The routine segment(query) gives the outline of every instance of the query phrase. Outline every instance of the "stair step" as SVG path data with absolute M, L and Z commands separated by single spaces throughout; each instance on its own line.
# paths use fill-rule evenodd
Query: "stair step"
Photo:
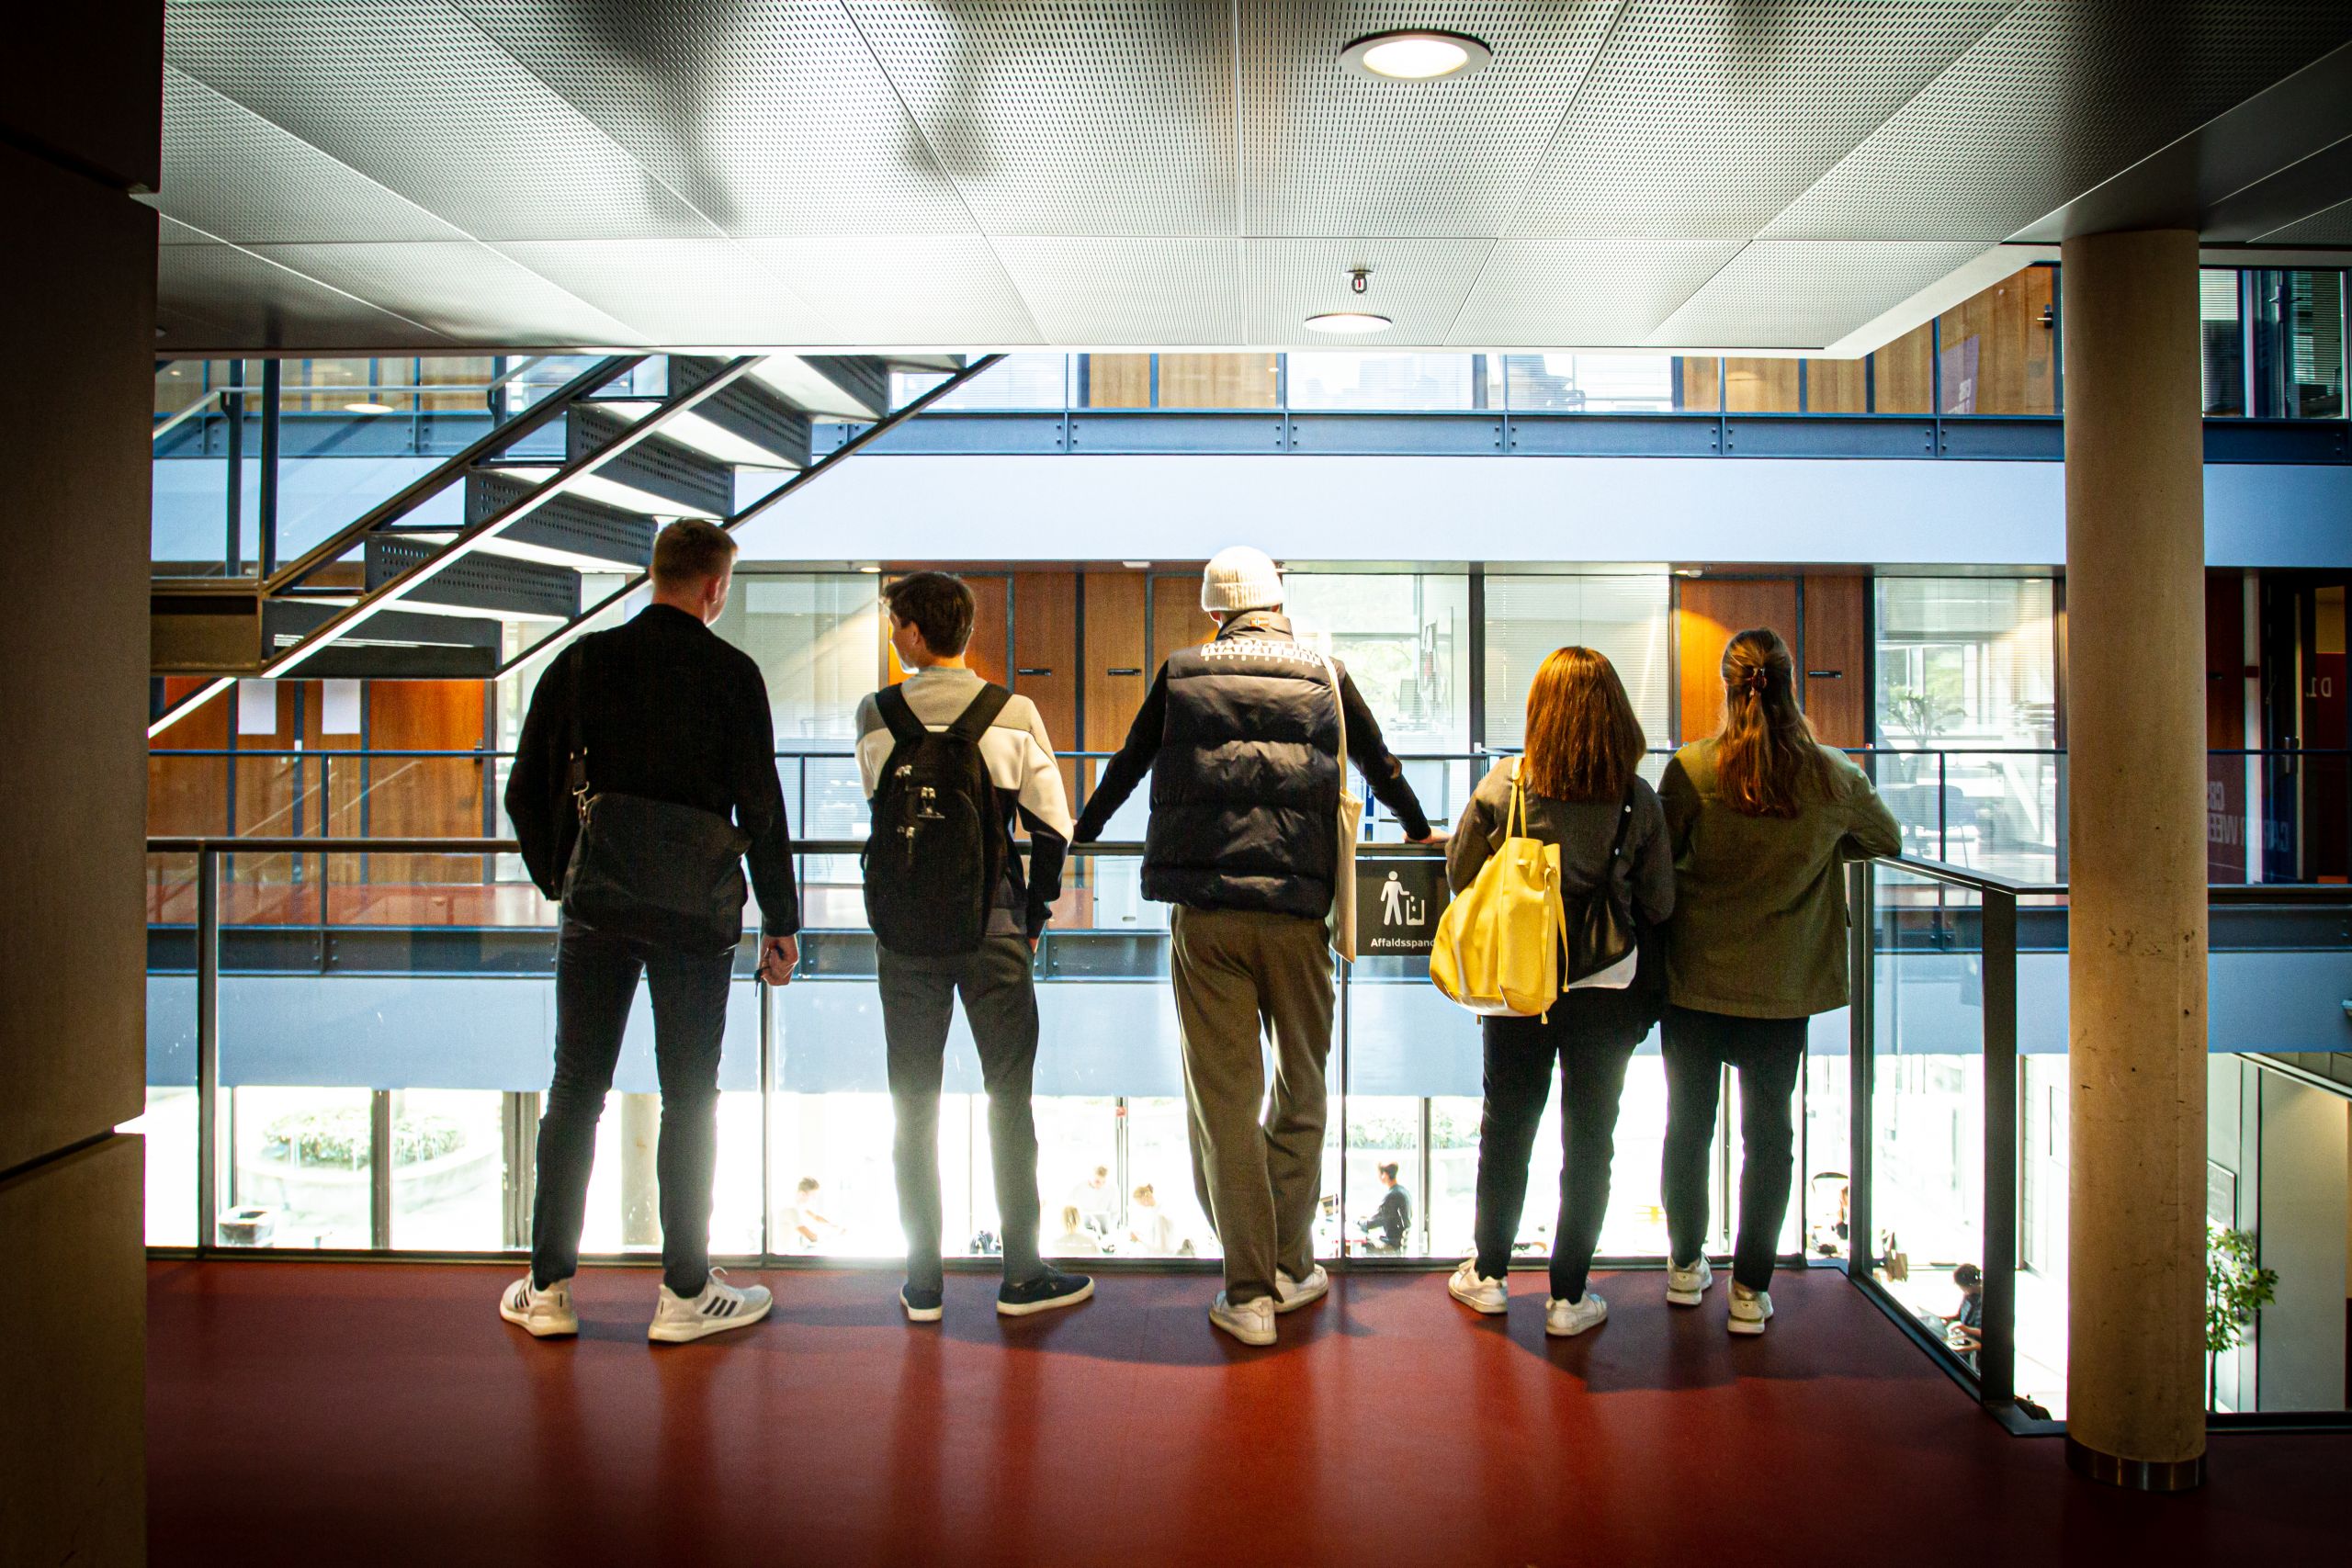
M 398 602 L 418 610 L 450 614 L 567 620 L 578 614 L 582 599 L 580 573 L 571 568 L 474 550 L 454 561 Z M 367 589 L 373 592 L 435 554 L 443 546 L 424 538 L 379 534 L 366 540 Z
M 747 374 L 663 426 L 663 436 L 725 462 L 745 467 L 798 469 L 807 467 L 810 459 L 810 418 L 765 384 Z M 692 387 L 718 372 L 728 362 L 718 359 L 680 355 L 671 358 L 673 387 Z
M 311 656 L 299 669 L 303 678 L 481 679 L 495 674 L 501 661 L 503 629 L 500 621 L 473 615 L 444 615 L 406 608 L 379 612 L 345 637 Z M 263 607 L 263 657 L 276 657 L 338 611 L 334 605 L 274 601 Z
M 889 364 L 874 356 L 773 355 L 752 372 L 752 377 L 783 396 L 792 405 L 816 418 L 864 422 L 878 421 L 888 410 Z
M 641 571 L 650 565 L 657 526 L 649 516 L 567 491 L 556 495 L 481 547 L 492 553 L 564 566 L 585 571 Z M 481 523 L 537 488 L 531 473 L 478 468 L 468 474 L 465 486 L 465 516 L 468 525 Z
M 734 467 L 655 434 L 602 466 L 595 474 L 577 479 L 566 488 L 572 493 L 652 516 L 728 517 L 733 512 Z M 606 446 L 632 427 L 633 420 L 605 408 L 576 404 L 566 415 L 566 463 L 577 461 Z

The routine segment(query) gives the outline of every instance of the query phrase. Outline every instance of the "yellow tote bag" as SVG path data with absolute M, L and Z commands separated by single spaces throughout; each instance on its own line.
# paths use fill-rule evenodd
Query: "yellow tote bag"
M 1541 1016 L 1561 994 L 1561 960 L 1567 925 L 1561 894 L 1558 846 L 1526 835 L 1524 794 L 1515 761 L 1503 842 L 1483 865 L 1473 885 L 1449 904 L 1441 918 L 1430 957 L 1430 976 L 1444 996 L 1477 1014 L 1494 1016 Z

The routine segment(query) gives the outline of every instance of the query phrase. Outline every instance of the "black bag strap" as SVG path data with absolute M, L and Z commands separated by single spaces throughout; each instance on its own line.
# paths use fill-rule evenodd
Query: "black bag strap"
M 1007 688 L 985 681 L 980 691 L 964 711 L 949 727 L 947 732 L 977 746 L 1010 700 L 1011 694 Z
M 568 785 L 575 806 L 585 821 L 590 792 L 586 750 L 582 735 L 582 688 L 585 680 L 587 639 L 583 637 L 570 651 L 570 680 L 568 724 Z
M 894 684 L 881 689 L 876 698 L 877 709 L 895 741 L 900 745 L 919 740 L 928 733 L 927 728 L 912 712 L 900 685 Z
M 1611 846 L 1611 863 L 1612 868 L 1623 853 L 1634 810 L 1636 792 L 1630 783 L 1623 806 Z

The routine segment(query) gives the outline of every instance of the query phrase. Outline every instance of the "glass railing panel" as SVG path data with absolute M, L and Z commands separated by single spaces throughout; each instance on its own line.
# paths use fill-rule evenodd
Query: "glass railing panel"
M 196 930 L 198 915 L 197 857 L 191 853 L 149 853 L 146 859 L 145 895 L 149 926 L 146 990 L 145 1111 L 119 1130 L 145 1137 L 145 1236 L 150 1246 L 189 1246 L 198 1240 L 198 1060 Z
M 1976 1357 L 1961 1325 L 1963 1269 L 1981 1272 L 1984 1263 L 1983 958 L 1975 893 L 1889 866 L 1877 867 L 1871 1125 L 1872 1279 L 1941 1338 L 1957 1362 L 1973 1375 Z

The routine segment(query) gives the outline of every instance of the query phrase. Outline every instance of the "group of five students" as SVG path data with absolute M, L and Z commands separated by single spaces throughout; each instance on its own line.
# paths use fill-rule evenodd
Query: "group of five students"
M 1276 1316 L 1310 1304 L 1329 1289 L 1312 1246 L 1323 1161 L 1333 986 L 1326 928 L 1340 879 L 1339 811 L 1351 762 L 1414 842 L 1442 843 L 1347 672 L 1294 636 L 1278 568 L 1259 551 L 1237 547 L 1210 561 L 1201 600 L 1218 634 L 1168 659 L 1076 822 L 1036 709 L 965 667 L 975 604 L 960 580 L 921 571 L 886 588 L 891 642 L 909 678 L 860 705 L 856 754 L 877 820 L 866 866 L 895 1125 L 894 1165 L 909 1256 L 900 1307 L 912 1323 L 944 1314 L 936 1117 L 952 1006 L 960 996 L 980 1057 L 1004 1247 L 998 1312 L 1019 1316 L 1083 1302 L 1094 1285 L 1041 1258 L 1031 1089 L 1039 1025 L 1030 957 L 1049 918 L 1069 843 L 1092 841 L 1149 772 L 1143 895 L 1170 904 L 1171 964 L 1196 1192 L 1224 1252 L 1212 1323 L 1245 1344 L 1274 1343 Z M 1517 787 L 1527 834 L 1558 846 L 1563 895 L 1613 898 L 1641 933 L 1630 985 L 1567 990 L 1543 1016 L 1487 1018 L 1475 1252 L 1448 1284 L 1475 1311 L 1502 1313 L 1533 1140 L 1555 1070 L 1562 1080 L 1564 1161 L 1545 1330 L 1580 1334 L 1608 1314 L 1586 1281 L 1607 1201 L 1619 1100 L 1631 1055 L 1662 1016 L 1669 1112 L 1663 1154 L 1671 1303 L 1697 1305 L 1710 1287 L 1706 1163 L 1724 1066 L 1740 1070 L 1745 1154 L 1728 1326 L 1760 1334 L 1793 1165 L 1790 1106 L 1810 1016 L 1846 1002 L 1842 860 L 1895 852 L 1896 828 L 1859 769 L 1815 740 L 1798 705 L 1789 650 L 1761 628 L 1734 637 L 1724 658 L 1726 714 L 1720 734 L 1678 751 L 1655 793 L 1636 773 L 1646 741 L 1614 670 L 1599 652 L 1566 647 L 1547 659 L 1529 692 L 1526 751 L 1481 780 L 1447 846 L 1449 882 L 1460 893 L 1501 843 Z M 628 791 L 728 816 L 741 830 L 762 912 L 761 976 L 780 986 L 797 963 L 797 904 L 763 687 L 752 660 L 708 632 L 727 595 L 734 544 L 710 525 L 678 523 L 657 540 L 651 607 L 549 666 L 534 696 L 506 798 L 527 867 L 543 892 L 562 900 L 589 792 Z M 501 1315 L 537 1336 L 577 1332 L 571 1294 L 595 1125 L 639 971 L 650 981 L 663 1108 L 661 1155 L 664 1272 L 650 1338 L 676 1342 L 750 1325 L 772 1305 L 765 1288 L 729 1286 L 707 1260 L 718 1050 L 732 952 L 688 953 L 587 926 L 567 903 L 559 936 L 555 1077 L 541 1130 L 532 1269 L 501 1297 Z M 963 840 L 956 759 L 967 759 L 988 854 L 969 931 L 953 941 L 882 913 Z M 1027 872 L 1012 844 L 1016 822 L 1028 835 Z

